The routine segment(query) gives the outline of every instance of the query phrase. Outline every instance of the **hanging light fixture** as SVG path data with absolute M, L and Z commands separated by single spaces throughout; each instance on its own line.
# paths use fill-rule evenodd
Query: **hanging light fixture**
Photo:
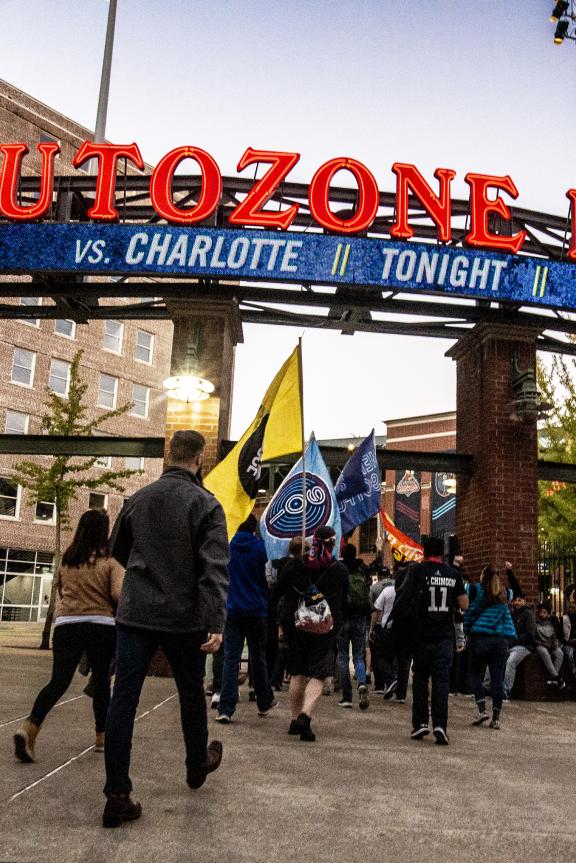
M 556 4 L 549 18 L 550 22 L 554 23 L 566 15 L 568 11 L 569 5 L 569 0 L 560 0 Z
M 554 44 L 562 44 L 568 33 L 569 23 L 568 19 L 562 19 L 558 21 L 558 23 L 554 35 Z
M 187 403 L 192 403 L 206 400 L 214 391 L 215 387 L 213 383 L 198 375 L 200 330 L 200 325 L 197 325 L 193 331 L 186 352 L 185 367 L 182 374 L 169 377 L 163 381 L 163 386 L 171 399 Z
M 214 384 L 207 380 L 193 375 L 181 375 L 167 378 L 163 382 L 163 386 L 170 398 L 187 403 L 202 401 L 207 399 L 215 389 Z

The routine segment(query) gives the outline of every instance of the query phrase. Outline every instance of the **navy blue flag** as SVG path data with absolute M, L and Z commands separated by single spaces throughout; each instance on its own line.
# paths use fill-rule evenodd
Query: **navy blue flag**
M 381 474 L 376 455 L 374 429 L 350 456 L 336 483 L 335 490 L 339 508 L 343 535 L 349 533 L 357 526 L 378 513 L 380 509 L 381 487 Z

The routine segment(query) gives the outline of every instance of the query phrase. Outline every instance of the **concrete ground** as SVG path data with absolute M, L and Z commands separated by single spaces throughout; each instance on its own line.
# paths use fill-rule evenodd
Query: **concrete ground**
M 576 824 L 572 813 L 576 772 L 576 702 L 552 704 L 513 703 L 505 708 L 501 732 L 470 727 L 474 703 L 464 696 L 450 698 L 450 747 L 435 746 L 431 739 L 418 743 L 410 740 L 410 706 L 373 700 L 368 713 L 338 708 L 336 697 L 323 697 L 316 721 L 317 743 L 304 743 L 286 734 L 289 718 L 287 692 L 280 694 L 280 707 L 266 719 L 258 718 L 244 686 L 234 723 L 225 728 L 210 720 L 210 736 L 224 740 L 224 763 L 199 792 L 190 792 L 185 783 L 177 698 L 172 680 L 151 678 L 146 682 L 135 732 L 132 778 L 145 812 L 139 821 L 116 830 L 101 829 L 103 756 L 93 752 L 91 701 L 81 694 L 85 679 L 77 675 L 68 693 L 47 719 L 37 742 L 37 762 L 26 766 L 14 760 L 11 736 L 49 674 L 51 655 L 31 649 L 38 633 L 13 632 L 2 624 L 0 634 L 0 863 L 132 863 L 198 861 L 205 863 L 259 863 L 265 861 L 329 863 L 388 860 L 398 863 L 484 863 L 494 861 L 565 863 L 576 858 Z

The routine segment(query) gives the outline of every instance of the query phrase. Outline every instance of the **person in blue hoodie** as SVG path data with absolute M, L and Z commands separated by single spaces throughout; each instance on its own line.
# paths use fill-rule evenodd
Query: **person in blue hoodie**
M 466 612 L 464 620 L 464 632 L 469 635 L 471 667 L 478 713 L 472 724 L 479 726 L 488 721 L 489 717 L 486 707 L 484 677 L 487 665 L 490 672 L 492 690 L 493 710 L 490 728 L 500 729 L 500 715 L 503 698 L 503 681 L 508 651 L 508 638 L 516 638 L 516 632 L 508 606 L 507 591 L 504 587 L 495 568 L 489 565 L 483 569 L 475 599 Z
M 269 680 L 266 658 L 266 642 L 269 593 L 265 570 L 267 559 L 264 543 L 256 537 L 257 519 L 251 514 L 239 527 L 230 544 L 229 583 L 227 606 L 227 619 L 224 632 L 224 662 L 218 714 L 215 720 L 226 725 L 230 722 L 239 699 L 238 688 L 238 671 L 245 640 L 248 644 L 249 659 L 252 672 L 258 712 L 258 716 L 266 716 L 277 704 Z

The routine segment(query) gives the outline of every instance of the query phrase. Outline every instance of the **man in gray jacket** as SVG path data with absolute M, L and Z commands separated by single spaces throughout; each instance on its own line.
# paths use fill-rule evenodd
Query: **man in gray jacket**
M 182 726 L 186 749 L 187 784 L 195 790 L 203 784 L 207 775 L 219 766 L 222 756 L 222 744 L 216 740 L 208 745 L 207 717 L 203 684 L 206 654 L 215 652 L 221 644 L 226 614 L 229 551 L 225 516 L 221 506 L 201 484 L 201 470 L 205 440 L 197 431 L 176 431 L 170 443 L 168 464 L 160 478 L 137 492 L 127 500 L 115 524 L 111 538 L 111 553 L 127 569 L 117 612 L 117 665 L 115 685 L 107 719 L 105 740 L 106 782 L 104 791 L 107 799 L 102 826 L 115 827 L 141 816 L 142 806 L 130 798 L 132 784 L 129 776 L 130 754 L 135 716 L 143 684 L 153 655 L 160 646 L 172 668 L 180 699 Z

